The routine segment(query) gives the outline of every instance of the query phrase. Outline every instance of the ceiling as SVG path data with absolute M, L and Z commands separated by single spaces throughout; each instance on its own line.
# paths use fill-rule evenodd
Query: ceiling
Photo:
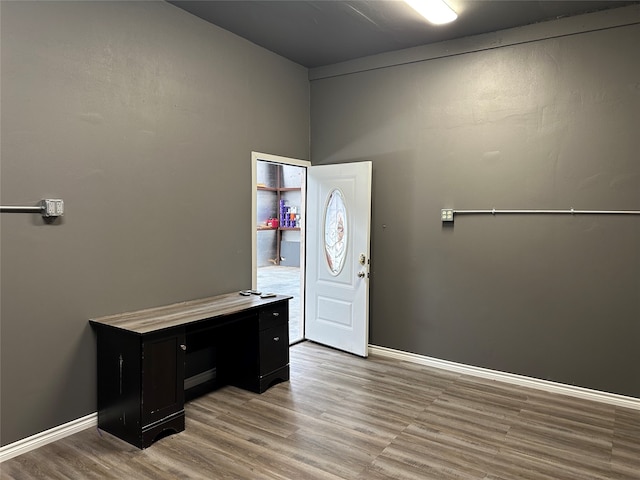
M 403 2 L 398 0 L 213 0 L 168 0 L 173 4 L 207 21 L 306 67 L 311 68 L 337 63 L 370 55 L 500 30 L 548 20 L 632 4 L 639 1 L 551 0 L 538 1 L 516 0 L 446 0 L 458 14 L 458 19 L 453 23 L 438 26 L 430 24 Z

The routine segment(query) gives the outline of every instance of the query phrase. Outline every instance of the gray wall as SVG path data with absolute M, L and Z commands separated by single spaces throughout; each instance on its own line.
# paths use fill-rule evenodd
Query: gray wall
M 441 46 L 442 58 L 371 70 L 318 79 L 311 82 L 312 162 L 318 164 L 364 160 L 373 160 L 372 272 L 370 343 L 468 364 L 626 395 L 640 397 L 640 217 L 602 216 L 458 216 L 453 226 L 440 223 L 440 209 L 640 209 L 640 64 L 638 60 L 639 24 L 500 47 L 504 39 L 496 35 L 489 49 L 458 55 L 447 55 L 448 45 Z M 528 28 L 533 37 L 544 37 L 545 24 Z M 467 39 L 468 50 L 474 50 L 473 39 Z
M 63 198 L 67 214 L 53 225 L 45 224 L 39 215 L 1 214 L 1 444 L 6 444 L 96 411 L 95 344 L 88 318 L 216 294 L 251 287 L 251 236 L 256 233 L 251 222 L 251 150 L 301 158 L 309 157 L 309 87 L 307 70 L 200 20 L 165 2 L 1 2 L 1 181 L 3 205 L 33 204 L 42 198 Z

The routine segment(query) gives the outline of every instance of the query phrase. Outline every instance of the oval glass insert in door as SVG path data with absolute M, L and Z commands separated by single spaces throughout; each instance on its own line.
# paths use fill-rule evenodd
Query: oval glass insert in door
M 343 268 L 347 252 L 348 238 L 347 210 L 342 192 L 338 189 L 333 189 L 329 195 L 325 206 L 324 217 L 324 233 L 325 255 L 328 269 L 333 276 L 337 276 Z

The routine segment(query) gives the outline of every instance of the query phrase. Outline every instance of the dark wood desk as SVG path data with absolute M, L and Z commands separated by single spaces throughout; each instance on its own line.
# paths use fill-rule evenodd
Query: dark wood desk
M 224 295 L 92 319 L 90 323 L 97 333 L 98 427 L 140 448 L 148 448 L 159 436 L 184 430 L 184 400 L 230 383 L 260 394 L 274 384 L 289 379 L 288 301 L 291 297 L 281 296 L 265 299 L 255 296 L 241 296 L 237 292 Z

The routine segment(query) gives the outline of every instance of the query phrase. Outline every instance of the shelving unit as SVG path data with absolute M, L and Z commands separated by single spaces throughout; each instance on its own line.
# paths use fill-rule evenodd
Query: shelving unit
M 284 178 L 283 167 L 277 164 L 267 164 L 268 171 L 263 173 L 263 183 L 259 183 L 257 187 L 258 193 L 258 224 L 256 228 L 258 232 L 273 230 L 275 233 L 275 258 L 272 260 L 275 265 L 280 265 L 282 260 L 282 249 L 283 237 L 289 232 L 300 232 L 300 227 L 287 227 L 282 225 L 281 221 L 282 219 L 279 210 L 280 201 L 283 200 L 287 201 L 291 207 L 299 207 L 301 202 L 300 194 L 301 192 L 301 187 L 287 185 Z M 267 220 L 270 218 L 278 218 L 278 227 L 267 226 Z

